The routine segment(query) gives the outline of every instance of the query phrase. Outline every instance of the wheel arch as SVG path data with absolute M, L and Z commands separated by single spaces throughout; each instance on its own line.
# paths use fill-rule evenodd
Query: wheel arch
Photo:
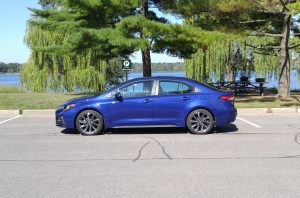
M 78 115 L 82 112 L 86 110 L 92 110 L 97 112 L 102 116 L 103 122 L 103 126 L 104 124 L 103 129 L 106 129 L 106 124 L 105 119 L 102 113 L 98 110 L 94 108 L 88 107 L 90 108 L 86 108 L 79 110 L 81 111 L 78 111 L 74 118 L 74 128 L 76 128 L 76 120 Z

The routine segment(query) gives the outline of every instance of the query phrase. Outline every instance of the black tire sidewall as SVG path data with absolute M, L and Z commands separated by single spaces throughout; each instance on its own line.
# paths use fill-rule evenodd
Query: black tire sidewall
M 200 109 L 196 109 L 189 113 L 186 120 L 186 125 L 189 131 L 194 134 L 199 135 L 203 135 L 207 134 L 211 132 L 214 126 L 214 121 L 212 113 L 211 114 L 208 110 L 199 108 Z M 211 124 L 206 132 L 200 133 L 201 132 L 197 132 L 191 127 L 191 123 L 189 121 L 195 112 L 199 111 L 199 110 L 203 111 L 210 116 L 211 120 Z
M 91 136 L 100 134 L 101 130 L 102 132 L 103 126 L 103 116 L 102 118 L 101 114 L 94 110 L 85 110 L 81 112 L 77 115 L 76 120 L 76 128 L 81 135 L 87 136 Z M 81 130 L 79 123 L 79 118 L 83 115 L 88 113 L 91 113 L 95 115 L 100 121 L 100 126 L 95 132 L 91 133 L 86 133 Z

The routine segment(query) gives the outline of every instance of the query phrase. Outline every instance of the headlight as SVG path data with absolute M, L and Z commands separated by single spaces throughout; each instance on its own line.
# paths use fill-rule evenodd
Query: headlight
M 66 106 L 65 105 L 64 111 L 66 111 L 74 107 L 76 104 L 70 104 Z

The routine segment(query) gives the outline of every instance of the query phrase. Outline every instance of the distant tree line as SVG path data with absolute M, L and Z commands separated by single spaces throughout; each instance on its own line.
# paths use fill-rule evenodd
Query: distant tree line
M 153 72 L 154 71 L 184 71 L 184 63 L 182 62 L 178 62 L 174 63 L 153 63 L 151 64 Z M 133 63 L 132 70 L 134 72 L 139 72 L 143 71 L 143 63 Z
M 22 64 L 18 63 L 6 63 L 0 62 L 0 73 L 19 73 L 20 71 L 20 67 L 21 69 Z

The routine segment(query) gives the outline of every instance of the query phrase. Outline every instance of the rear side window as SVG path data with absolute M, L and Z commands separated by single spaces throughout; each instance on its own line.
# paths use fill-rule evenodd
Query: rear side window
M 159 84 L 159 95 L 165 95 L 178 94 L 182 94 L 191 93 L 195 92 L 195 87 L 188 85 L 184 83 L 172 81 L 160 81 Z

